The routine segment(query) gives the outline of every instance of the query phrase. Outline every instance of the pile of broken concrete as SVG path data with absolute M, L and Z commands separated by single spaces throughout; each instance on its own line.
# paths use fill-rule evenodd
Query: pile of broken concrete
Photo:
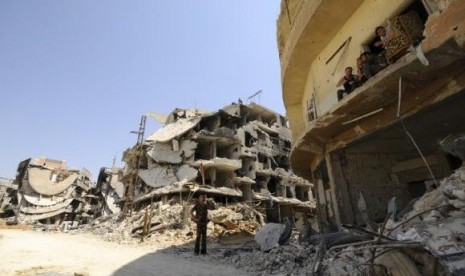
M 255 239 L 257 243 L 255 247 L 230 250 L 225 253 L 224 262 L 252 272 L 279 275 L 370 275 L 449 275 L 465 275 L 465 167 L 458 168 L 451 176 L 440 181 L 438 185 L 413 202 L 399 213 L 390 213 L 386 223 L 378 226 L 378 231 L 347 225 L 338 232 L 326 234 L 319 234 L 314 231 L 308 231 L 309 227 L 303 228 L 308 232 L 302 231 L 299 239 L 293 237 L 282 243 L 285 225 L 281 224 L 268 224 L 258 232 Z
M 122 219 L 120 215 L 110 215 L 101 217 L 88 224 L 71 231 L 72 234 L 85 233 L 91 233 L 100 236 L 105 240 L 125 244 L 136 244 L 143 241 L 147 244 L 155 245 L 160 247 L 181 245 L 192 242 L 195 238 L 196 225 L 190 218 L 191 203 L 187 202 L 181 204 L 170 201 L 165 203 L 159 202 L 154 203 L 131 214 Z M 244 237 L 253 238 L 255 231 L 261 227 L 263 223 L 263 216 L 251 207 L 245 204 L 236 203 L 218 207 L 208 213 L 210 221 L 207 232 L 211 241 L 223 243 L 227 244 L 229 241 Z

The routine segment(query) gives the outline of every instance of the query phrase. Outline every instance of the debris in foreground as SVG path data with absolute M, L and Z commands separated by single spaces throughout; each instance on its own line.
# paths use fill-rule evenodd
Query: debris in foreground
M 384 226 L 380 224 L 376 232 L 368 228 L 346 225 L 340 232 L 321 234 L 305 229 L 306 233 L 298 240 L 294 236 L 287 245 L 276 245 L 267 251 L 259 250 L 258 246 L 253 250 L 246 251 L 237 249 L 227 251 L 224 257 L 225 262 L 252 272 L 279 275 L 465 275 L 465 198 L 463 194 L 465 187 L 465 166 L 461 166 L 450 176 L 442 180 L 437 188 L 430 190 L 412 204 L 409 210 L 402 210 L 398 220 L 393 216 L 389 216 Z M 280 230 L 285 226 L 281 225 Z

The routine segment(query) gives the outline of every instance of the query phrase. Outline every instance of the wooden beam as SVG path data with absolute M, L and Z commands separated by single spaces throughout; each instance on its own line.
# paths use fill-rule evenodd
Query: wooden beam
M 412 170 L 423 167 L 425 167 L 425 164 L 422 158 L 414 158 L 416 159 L 412 159 L 404 161 L 399 162 L 395 165 L 392 168 L 392 173 L 396 173 L 401 172 Z M 431 155 L 426 157 L 425 158 L 428 163 L 430 167 L 438 164 L 439 163 L 436 155 Z

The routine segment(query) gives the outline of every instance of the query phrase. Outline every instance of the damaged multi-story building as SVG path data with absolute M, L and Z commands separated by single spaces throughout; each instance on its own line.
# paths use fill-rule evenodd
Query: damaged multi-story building
M 21 223 L 61 224 L 65 222 L 67 225 L 85 223 L 99 214 L 102 200 L 100 194 L 96 192 L 94 185 L 91 181 L 91 173 L 84 168 L 80 170 L 67 168 L 65 161 L 52 159 L 43 157 L 25 160 L 19 163 L 16 178 L 13 182 L 15 188 L 10 190 L 9 194 L 11 197 L 9 208 L 15 221 Z
M 0 217 L 7 217 L 12 214 L 13 214 L 13 207 L 12 200 L 14 196 L 14 191 L 18 190 L 17 189 L 17 185 L 14 184 L 12 179 L 4 178 L 0 178 Z
M 135 147 L 125 152 L 123 159 L 127 164 L 123 174 L 127 176 L 136 169 L 139 180 L 135 183 L 134 192 L 131 196 L 134 205 L 145 201 L 175 199 L 180 200 L 187 199 L 192 192 L 202 192 L 213 198 L 217 203 L 242 202 L 254 204 L 267 215 L 268 221 L 281 221 L 285 217 L 292 218 L 299 223 L 307 223 L 314 215 L 314 202 L 311 183 L 295 175 L 290 171 L 289 160 L 291 138 L 286 118 L 262 106 L 253 103 L 246 105 L 239 103 L 234 103 L 214 112 L 205 112 L 194 109 L 175 109 L 168 117 L 153 113 L 148 115 L 165 125 L 147 138 L 140 147 Z M 128 177 L 122 176 L 128 192 L 130 180 Z M 138 156 L 137 150 L 141 150 L 142 154 Z
M 465 5 L 463 0 L 411 0 L 377 1 L 372 0 L 334 1 L 283 0 L 278 21 L 278 43 L 282 74 L 283 97 L 294 141 L 290 158 L 290 164 L 295 173 L 315 183 L 320 225 L 323 230 L 335 229 L 343 224 L 365 224 L 357 206 L 362 193 L 369 207 L 368 215 L 377 222 L 382 221 L 386 215 L 386 207 L 390 198 L 396 196 L 399 208 L 403 208 L 411 200 L 422 195 L 427 189 L 426 181 L 430 180 L 434 182 L 449 175 L 462 164 L 459 159 L 441 150 L 438 141 L 450 135 L 465 131 L 465 92 Z M 390 33 L 390 42 L 381 50 L 385 64 L 338 102 L 337 85 L 347 67 L 353 67 L 354 75 L 360 63 L 361 53 L 378 58 L 370 46 L 375 43 L 377 27 L 382 27 Z

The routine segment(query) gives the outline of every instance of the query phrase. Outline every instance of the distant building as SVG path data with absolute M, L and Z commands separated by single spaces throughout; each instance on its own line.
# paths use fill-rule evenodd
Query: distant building
M 364 224 L 363 220 L 356 206 L 362 192 L 367 202 L 371 219 L 382 221 L 386 215 L 387 201 L 395 195 L 401 208 L 410 200 L 423 194 L 425 190 L 425 181 L 444 177 L 460 165 L 459 160 L 439 150 L 438 140 L 455 133 L 465 131 L 465 2 L 461 0 L 401 0 L 383 1 L 365 0 L 337 1 L 283 0 L 277 24 L 278 29 L 277 38 L 281 64 L 283 96 L 294 141 L 289 161 L 294 172 L 315 184 L 320 226 L 324 229 L 333 229 L 343 224 Z M 336 87 L 343 75 L 346 67 L 353 67 L 353 73 L 357 74 L 359 64 L 363 73 L 368 69 L 367 80 L 345 91 L 343 87 Z M 375 29 L 381 25 L 387 34 L 376 38 Z M 386 42 L 384 49 L 373 48 L 375 40 Z M 368 52 L 364 62 L 356 63 L 363 52 Z M 431 170 L 427 168 L 416 147 L 420 149 Z M 338 89 L 343 98 L 338 101 Z M 379 49 L 382 54 L 375 54 Z

